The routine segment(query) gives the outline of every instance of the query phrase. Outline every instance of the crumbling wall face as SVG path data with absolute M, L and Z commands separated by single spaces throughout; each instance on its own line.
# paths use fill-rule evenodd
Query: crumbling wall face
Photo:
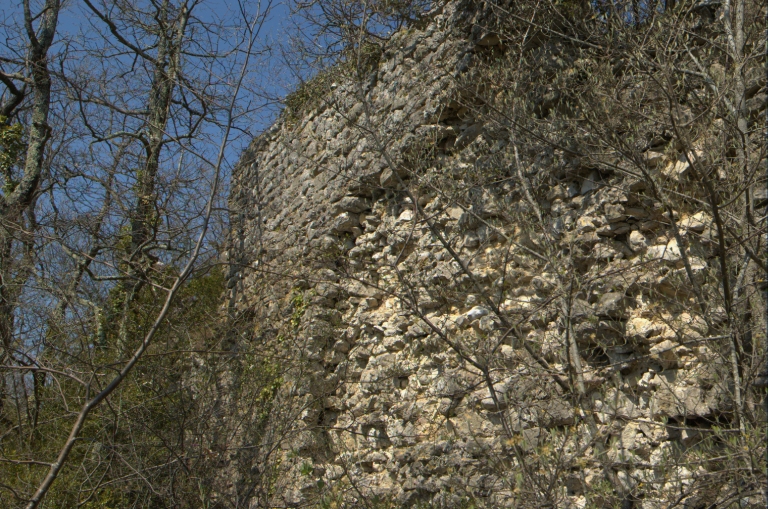
M 687 493 L 686 487 L 705 478 L 715 465 L 681 461 L 717 421 L 725 425 L 734 408 L 720 344 L 705 339 L 709 326 L 692 308 L 690 273 L 700 285 L 713 284 L 709 270 L 714 262 L 711 216 L 689 204 L 675 218 L 678 235 L 642 181 L 570 160 L 554 149 L 540 153 L 531 167 L 515 168 L 515 144 L 471 109 L 462 76 L 500 41 L 475 27 L 484 13 L 455 2 L 434 13 L 426 26 L 394 36 L 375 71 L 364 80 L 339 81 L 320 106 L 293 123 L 283 119 L 251 145 L 234 177 L 230 289 L 233 311 L 250 318 L 256 341 L 279 357 L 284 372 L 269 444 L 250 444 L 268 449 L 268 465 L 253 469 L 272 505 L 288 506 L 376 496 L 403 506 L 426 500 L 452 508 L 471 501 L 497 507 L 585 507 L 604 486 L 604 501 L 626 499 L 644 508 L 666 507 L 669 493 L 681 494 L 690 508 L 707 492 Z M 688 159 L 653 153 L 655 170 L 681 180 Z M 486 161 L 501 165 L 499 178 L 477 181 Z

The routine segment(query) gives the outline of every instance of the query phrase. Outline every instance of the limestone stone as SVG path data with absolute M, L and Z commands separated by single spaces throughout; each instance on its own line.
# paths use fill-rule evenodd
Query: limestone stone
M 630 233 L 629 238 L 629 247 L 635 252 L 641 252 L 645 250 L 648 246 L 648 242 L 645 236 L 639 231 L 635 230 Z
M 680 180 L 684 178 L 688 175 L 692 168 L 691 163 L 696 164 L 701 163 L 704 158 L 704 152 L 700 150 L 696 150 L 686 153 L 680 154 L 676 161 L 668 164 L 663 171 L 664 175 L 675 180 Z
M 670 340 L 665 340 L 650 347 L 651 359 L 659 361 L 663 368 L 666 369 L 677 367 L 679 360 L 678 354 L 676 351 L 678 344 Z
M 346 196 L 334 204 L 331 213 L 334 215 L 338 215 L 344 212 L 348 212 L 351 214 L 357 214 L 369 208 L 365 201 L 361 198 L 356 196 Z
M 605 316 L 613 318 L 619 318 L 624 317 L 626 313 L 625 309 L 627 304 L 627 300 L 622 292 L 609 292 L 602 295 L 595 307 L 595 313 L 599 316 Z
M 583 195 L 587 194 L 599 188 L 600 183 L 601 179 L 599 173 L 596 171 L 592 171 L 586 179 L 582 183 L 580 192 Z
M 661 245 L 655 245 L 648 248 L 646 252 L 647 258 L 653 260 L 661 260 L 675 262 L 681 260 L 681 254 L 676 239 L 672 239 L 667 244 Z
M 654 167 L 658 166 L 663 162 L 665 157 L 663 153 L 651 151 L 647 151 L 644 155 L 645 155 L 645 159 L 646 163 L 649 167 Z
M 702 233 L 705 229 L 709 227 L 712 222 L 712 218 L 707 214 L 703 212 L 699 212 L 680 220 L 680 227 L 692 232 L 698 233 Z
M 529 146 L 496 123 L 485 121 L 487 104 L 474 103 L 459 79 L 482 80 L 475 66 L 508 43 L 492 32 L 491 10 L 478 4 L 449 0 L 412 27 L 384 42 L 380 61 L 359 86 L 339 80 L 316 110 L 291 126 L 281 120 L 253 143 L 232 177 L 230 259 L 236 262 L 227 283 L 233 313 L 243 318 L 243 334 L 233 341 L 251 341 L 278 361 L 284 379 L 273 400 L 280 422 L 265 422 L 265 442 L 277 436 L 283 441 L 272 458 L 278 483 L 270 507 L 313 506 L 328 492 L 317 491 L 321 479 L 351 507 L 360 505 L 357 490 L 399 506 L 457 507 L 468 493 L 484 507 L 513 507 L 522 492 L 510 489 L 523 461 L 551 460 L 553 451 L 572 466 L 552 479 L 550 494 L 565 508 L 604 503 L 588 491 L 604 478 L 604 466 L 595 459 L 597 439 L 605 445 L 618 483 L 649 509 L 676 499 L 680 486 L 657 477 L 684 448 L 695 446 L 700 437 L 691 421 L 733 416 L 722 340 L 700 340 L 713 335 L 697 308 L 670 219 L 647 181 L 624 173 L 637 174 L 636 161 L 617 154 L 570 154 L 544 145 Z M 709 286 L 714 272 L 712 219 L 694 199 L 683 203 L 675 193 L 699 196 L 691 187 L 693 168 L 667 133 L 655 133 L 642 156 L 647 171 L 666 189 L 696 282 Z M 565 40 L 553 40 L 534 30 L 522 57 L 565 79 L 595 64 L 586 56 L 576 56 Z M 273 444 L 241 443 L 252 437 L 233 434 L 232 450 L 248 451 L 231 459 L 221 472 L 249 472 L 248 458 Z M 587 398 L 574 392 L 572 337 L 576 342 Z M 538 99 L 538 108 L 556 110 L 559 96 L 554 82 Z M 530 205 L 515 170 L 515 147 L 523 161 L 521 171 L 540 211 Z M 726 316 L 713 300 L 707 320 L 720 329 Z M 304 462 L 315 467 L 309 477 L 298 472 Z M 376 136 L 387 145 L 386 157 L 377 150 Z M 486 376 L 491 378 L 499 403 L 491 397 Z M 689 155 L 697 165 L 704 154 L 693 149 Z M 237 482 L 248 483 L 247 474 L 236 473 Z M 225 418 L 244 423 L 245 414 Z M 470 277 L 453 256 L 461 257 Z M 488 298 L 500 311 L 491 313 Z M 586 424 L 592 415 L 596 431 Z
M 484 307 L 480 306 L 474 306 L 471 310 L 467 312 L 465 316 L 470 320 L 476 320 L 489 314 L 489 310 Z

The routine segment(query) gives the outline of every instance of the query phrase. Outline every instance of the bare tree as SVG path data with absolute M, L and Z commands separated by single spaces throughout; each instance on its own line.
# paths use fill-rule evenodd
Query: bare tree
M 31 239 L 36 229 L 34 207 L 44 171 L 45 151 L 50 135 L 49 116 L 52 82 L 48 53 L 54 40 L 60 6 L 59 2 L 46 2 L 41 13 L 33 15 L 28 1 L 23 4 L 23 28 L 29 42 L 25 51 L 10 56 L 5 65 L 22 64 L 9 72 L 3 69 L 0 75 L 5 86 L 2 105 L 2 114 L 6 133 L 20 139 L 4 141 L 3 152 L 7 157 L 3 165 L 4 191 L 1 204 L 2 210 L 2 259 L 0 265 L 2 284 L 0 291 L 0 332 L 2 336 L 3 346 L 0 362 L 4 363 L 9 360 L 11 351 L 16 347 L 16 317 L 19 295 L 32 274 L 34 245 Z M 24 113 L 29 115 L 30 126 L 25 154 L 21 154 L 20 147 L 14 151 L 13 143 L 21 143 L 21 134 L 15 135 L 7 126 L 25 105 L 25 100 L 29 95 L 31 99 Z M 0 402 L 0 410 L 4 407 L 8 389 L 4 378 Z
M 198 353 L 204 360 L 223 348 L 211 335 L 220 320 L 216 304 L 222 290 L 217 248 L 210 235 L 223 227 L 221 181 L 225 179 L 236 141 L 259 111 L 253 104 L 252 65 L 260 53 L 261 29 L 272 4 L 240 4 L 225 14 L 197 1 L 113 5 L 85 0 L 79 11 L 91 20 L 93 30 L 67 34 L 55 45 L 60 2 L 46 2 L 37 13 L 25 1 L 18 26 L 11 15 L 3 29 L 8 37 L 2 58 L 3 159 L 3 281 L 2 420 L 0 458 L 8 473 L 1 486 L 19 506 L 38 507 L 52 491 L 52 504 L 86 505 L 109 499 L 138 501 L 157 496 L 177 505 L 204 503 L 211 491 L 201 487 L 206 444 L 213 438 L 207 429 L 170 418 L 151 401 L 180 402 L 174 408 L 188 416 L 209 411 L 202 399 L 194 407 L 190 393 L 207 394 L 213 370 L 165 379 L 169 387 L 145 401 L 140 399 L 180 363 L 194 367 Z M 211 329 L 195 330 L 184 322 L 194 316 Z M 141 451 L 137 456 L 127 451 L 132 437 Z M 64 475 L 67 489 L 57 489 L 55 481 Z M 128 385 L 132 372 L 145 379 Z M 133 488 L 119 491 L 120 482 Z

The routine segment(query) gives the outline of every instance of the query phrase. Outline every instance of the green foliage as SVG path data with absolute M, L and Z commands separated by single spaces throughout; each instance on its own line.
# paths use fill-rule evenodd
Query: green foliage
M 300 472 L 302 476 L 310 476 L 313 472 L 313 468 L 312 464 L 306 461 L 304 462 L 303 462 L 300 468 Z
M 108 402 L 93 411 L 59 478 L 47 496 L 42 507 L 122 508 L 127 507 L 168 507 L 171 500 L 174 507 L 204 507 L 208 496 L 199 483 L 212 474 L 207 464 L 205 434 L 211 420 L 209 400 L 218 395 L 207 396 L 209 376 L 214 372 L 195 369 L 193 357 L 197 355 L 212 363 L 209 351 L 217 349 L 224 323 L 220 315 L 221 297 L 226 287 L 224 270 L 215 268 L 189 280 L 182 288 L 164 325 L 147 352 L 144 361 L 112 395 Z M 48 377 L 26 404 L 37 409 L 36 424 L 20 435 L 6 435 L 0 443 L 0 455 L 5 458 L 54 458 L 69 433 L 72 412 L 84 402 L 86 395 L 81 385 L 67 378 L 58 378 L 53 384 Z M 258 359 L 248 377 L 262 421 L 268 416 L 269 405 L 282 381 L 277 365 Z M 129 311 L 130 333 L 134 341 L 156 315 L 166 295 L 147 286 L 140 291 Z M 0 466 L 0 477 L 4 484 L 21 493 L 40 482 L 47 469 L 39 465 L 24 465 L 2 462 Z M 100 348 L 86 348 L 86 360 L 102 366 L 103 381 L 111 380 L 115 367 L 123 362 L 115 345 L 117 324 L 105 323 L 108 342 Z M 116 286 L 109 296 L 109 304 L 122 314 L 126 290 Z M 167 268 L 157 276 L 158 282 L 175 275 Z M 60 331 L 53 331 L 49 342 L 54 345 Z M 83 354 L 71 349 L 73 363 Z M 83 481 L 84 470 L 91 474 Z
M 283 382 L 282 374 L 279 363 L 251 354 L 243 354 L 243 386 L 247 388 L 247 394 L 242 394 L 253 401 L 253 407 L 257 409 L 256 414 L 256 420 L 259 425 L 265 422 L 269 416 L 272 402 Z
M 309 304 L 302 293 L 296 293 L 291 297 L 291 302 L 293 310 L 291 318 L 291 324 L 294 328 L 298 328 L 301 322 L 301 320 Z
M 221 299 L 226 287 L 226 276 L 224 271 L 220 266 L 205 274 L 191 279 L 181 290 L 178 296 L 181 313 L 186 320 L 201 320 L 210 319 L 212 314 L 217 314 L 218 309 L 221 304 Z

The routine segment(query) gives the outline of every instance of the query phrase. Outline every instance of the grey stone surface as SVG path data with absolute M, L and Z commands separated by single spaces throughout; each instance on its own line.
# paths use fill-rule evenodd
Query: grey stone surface
M 440 172 L 469 188 L 482 143 L 510 157 L 507 143 L 485 143 L 491 129 L 466 111 L 453 76 L 472 70 L 476 49 L 502 44 L 494 33 L 473 33 L 466 5 L 456 1 L 435 12 L 427 26 L 394 35 L 361 95 L 357 88 L 340 82 L 322 104 L 291 125 L 283 119 L 251 143 L 233 177 L 229 289 L 233 309 L 252 319 L 257 337 L 268 338 L 272 330 L 283 330 L 284 343 L 266 343 L 285 357 L 286 381 L 278 396 L 279 405 L 301 417 L 275 424 L 289 436 L 278 466 L 280 489 L 275 491 L 275 506 L 305 505 L 325 493 L 316 481 L 338 485 L 350 476 L 366 494 L 389 497 L 405 506 L 424 500 L 448 500 L 447 493 L 467 493 L 504 507 L 504 482 L 521 464 L 510 451 L 536 456 L 565 434 L 570 441 L 562 454 L 583 455 L 585 480 L 601 478 L 587 417 L 594 414 L 596 431 L 608 439 L 610 460 L 626 466 L 627 484 L 650 475 L 672 445 L 695 443 L 694 435 L 669 435 L 668 419 L 705 418 L 730 410 L 727 394 L 699 369 L 715 357 L 694 343 L 707 334 L 706 324 L 686 311 L 690 286 L 682 262 L 684 252 L 702 279 L 709 265 L 698 250 L 712 219 L 696 209 L 678 219 L 689 246 L 679 246 L 659 205 L 646 194 L 642 183 L 587 168 L 562 178 L 552 156 L 542 153 L 527 174 L 540 176 L 537 193 L 551 233 L 531 232 L 511 219 L 515 211 L 534 213 L 519 188 L 494 183 L 456 204 L 416 181 L 404 168 L 410 150 L 424 143 L 436 149 Z M 581 349 L 582 380 L 588 391 L 588 407 L 577 408 L 561 386 L 572 379 L 570 334 Z M 648 151 L 646 164 L 662 177 L 682 182 L 692 168 L 683 154 L 673 163 L 663 154 Z M 558 255 L 567 252 L 584 277 L 574 286 L 558 268 L 530 253 L 547 248 Z M 573 507 L 583 507 L 574 486 L 582 482 L 565 476 L 558 480 Z M 468 265 L 471 278 L 443 247 L 432 228 L 437 228 Z M 489 457 L 508 461 L 510 472 L 493 470 Z M 385 155 L 377 150 L 373 135 L 392 142 Z M 300 472 L 303 462 L 316 466 L 311 482 Z M 290 301 L 298 294 L 309 304 L 299 313 Z M 490 385 L 476 366 L 489 366 Z M 480 294 L 486 293 L 499 309 L 491 309 Z M 462 347 L 460 355 L 440 334 Z M 545 370 L 530 351 L 547 361 Z M 415 203 L 431 218 L 428 225 Z M 507 437 L 502 417 L 514 434 Z

